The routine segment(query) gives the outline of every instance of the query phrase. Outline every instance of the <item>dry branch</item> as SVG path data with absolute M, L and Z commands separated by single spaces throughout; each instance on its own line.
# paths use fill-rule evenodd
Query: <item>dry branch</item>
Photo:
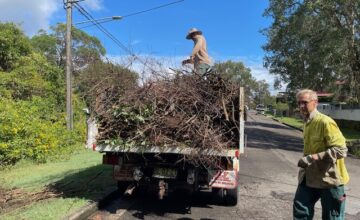
M 160 80 L 149 81 L 140 86 L 121 92 L 115 91 L 114 87 L 97 87 L 98 94 L 94 109 L 99 125 L 99 140 L 104 142 L 127 146 L 137 145 L 167 146 L 184 146 L 201 149 L 206 149 L 210 148 L 215 151 L 219 151 L 237 146 L 238 134 L 238 120 L 239 110 L 233 107 L 238 105 L 238 85 L 231 81 L 226 81 L 214 75 L 206 78 L 193 74 L 185 74 L 179 73 L 174 77 L 164 77 Z M 191 160 L 195 163 L 213 162 L 213 158 L 204 158 L 198 155 L 192 155 L 186 159 Z

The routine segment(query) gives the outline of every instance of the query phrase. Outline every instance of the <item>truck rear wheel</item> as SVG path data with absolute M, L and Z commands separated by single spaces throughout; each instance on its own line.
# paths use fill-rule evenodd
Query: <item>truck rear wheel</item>
M 228 189 L 216 188 L 212 188 L 212 195 L 213 201 L 217 204 L 232 206 L 234 206 L 237 204 L 238 200 L 238 187 L 234 188 L 236 189 Z
M 212 191 L 212 198 L 213 202 L 215 202 L 217 204 L 224 204 L 224 189 L 220 188 L 213 188 L 211 189 Z
M 237 187 L 233 189 L 226 189 L 225 202 L 225 204 L 229 206 L 233 206 L 237 205 L 238 199 L 238 187 Z
M 124 194 L 125 191 L 130 184 L 132 182 L 128 181 L 118 181 L 117 183 L 118 191 L 120 194 Z

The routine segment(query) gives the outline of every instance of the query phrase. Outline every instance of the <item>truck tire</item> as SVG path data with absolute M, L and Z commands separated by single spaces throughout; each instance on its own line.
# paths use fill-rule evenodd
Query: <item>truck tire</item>
M 121 195 L 124 194 L 125 191 L 131 182 L 129 181 L 118 181 L 117 184 L 118 191 Z
M 213 201 L 217 204 L 222 205 L 233 206 L 237 205 L 238 199 L 238 187 L 237 187 L 233 189 L 212 188 L 212 195 Z
M 215 204 L 223 205 L 225 200 L 224 189 L 220 188 L 214 188 L 210 189 L 212 190 L 212 199 Z
M 238 187 L 237 187 L 233 189 L 226 189 L 225 196 L 225 204 L 229 206 L 233 206 L 237 205 L 238 199 Z

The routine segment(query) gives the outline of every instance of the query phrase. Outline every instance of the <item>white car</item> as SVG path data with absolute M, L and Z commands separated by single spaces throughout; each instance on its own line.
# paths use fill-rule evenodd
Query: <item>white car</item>
M 265 114 L 265 106 L 263 104 L 259 104 L 256 106 L 256 110 L 257 114 Z

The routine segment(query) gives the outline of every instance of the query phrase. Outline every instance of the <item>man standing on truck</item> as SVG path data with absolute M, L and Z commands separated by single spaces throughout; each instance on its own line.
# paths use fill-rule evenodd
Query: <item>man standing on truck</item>
M 182 61 L 182 65 L 184 65 L 188 63 L 190 63 L 194 64 L 194 68 L 196 73 L 200 75 L 202 75 L 206 74 L 209 70 L 211 66 L 211 62 L 207 52 L 207 46 L 206 41 L 201 31 L 195 28 L 191 28 L 188 32 L 186 39 L 193 40 L 194 44 L 194 46 L 191 54 L 190 59 L 189 59 Z
M 343 186 L 349 182 L 349 176 L 345 166 L 344 159 L 347 154 L 347 149 L 345 139 L 334 120 L 327 116 L 317 111 L 317 106 L 318 100 L 316 92 L 306 89 L 298 92 L 296 97 L 300 112 L 304 117 L 304 156 L 297 162 L 300 168 L 299 175 L 299 184 L 295 196 L 293 206 L 293 211 L 294 219 L 313 219 L 315 203 L 320 199 L 322 207 L 322 219 L 335 220 L 341 220 L 345 218 L 344 215 L 346 197 Z

